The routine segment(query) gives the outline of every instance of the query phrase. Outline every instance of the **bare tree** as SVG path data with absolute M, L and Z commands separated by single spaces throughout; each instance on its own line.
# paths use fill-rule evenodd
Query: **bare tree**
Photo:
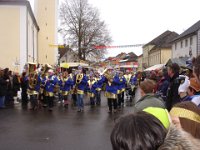
M 95 46 L 102 45 L 106 45 L 110 44 L 112 39 L 111 38 L 107 29 L 106 25 L 104 21 L 100 20 L 99 11 L 95 8 L 90 5 L 89 5 L 87 0 L 66 0 L 61 4 L 60 11 L 61 25 L 59 30 L 63 35 L 63 37 L 67 39 L 69 43 L 74 49 L 78 53 L 79 59 L 84 60 L 92 58 L 99 58 L 103 57 L 106 53 L 106 49 L 96 49 Z

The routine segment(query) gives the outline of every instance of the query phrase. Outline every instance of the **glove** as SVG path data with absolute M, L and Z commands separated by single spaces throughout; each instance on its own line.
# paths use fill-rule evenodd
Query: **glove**
M 183 92 L 187 92 L 188 87 L 190 86 L 190 82 L 188 77 L 183 75 L 179 75 L 179 77 L 185 77 L 185 79 L 184 83 L 180 84 L 179 89 L 178 87 L 178 91 L 179 93 Z

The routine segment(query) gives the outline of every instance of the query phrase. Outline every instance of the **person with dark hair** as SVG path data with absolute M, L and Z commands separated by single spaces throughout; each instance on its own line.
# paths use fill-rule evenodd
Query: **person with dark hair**
M 156 107 L 165 108 L 165 106 L 164 102 L 161 98 L 155 97 L 157 96 L 153 93 L 155 92 L 154 90 L 156 85 L 154 81 L 149 79 L 147 79 L 140 83 L 142 84 L 139 85 L 140 89 L 140 92 L 142 97 L 136 102 L 135 107 L 134 106 L 135 111 L 139 111 L 145 109 L 143 108 L 152 107 Z
M 110 138 L 113 150 L 199 150 L 200 144 L 199 140 L 194 138 L 192 135 L 186 132 L 180 128 L 178 128 L 172 123 L 170 121 L 169 115 L 167 110 L 161 108 L 149 107 L 142 111 L 127 115 L 122 117 L 118 120 L 114 126 L 113 130 L 112 130 Z
M 172 64 L 168 66 L 168 74 L 170 78 L 170 83 L 167 91 L 167 95 L 166 106 L 169 111 L 170 111 L 173 105 L 179 102 L 180 102 L 180 98 L 178 93 L 178 89 L 180 84 L 179 80 L 177 79 L 179 76 L 179 72 L 180 68 L 178 64 L 174 63 L 172 63 Z
M 7 85 L 9 81 L 8 79 L 6 80 L 5 81 L 4 74 L 3 70 L 0 70 L 0 108 L 4 108 L 5 106 L 5 99 L 6 93 Z
M 167 91 L 169 84 L 169 77 L 167 71 L 167 69 L 163 69 L 163 70 L 159 72 L 159 74 L 161 78 L 157 85 L 157 94 L 161 96 L 165 102 L 166 100 L 167 95 Z
M 120 118 L 115 125 L 111 133 L 110 139 L 111 141 L 113 150 L 155 150 L 159 148 L 164 141 L 167 134 L 167 130 L 161 122 L 161 121 L 152 115 L 146 112 L 141 111 L 133 114 L 130 114 Z
M 28 99 L 27 91 L 28 87 L 28 77 L 26 76 L 26 72 L 23 72 L 21 78 L 21 86 L 22 92 L 21 93 L 22 103 L 22 107 L 25 108 L 27 107 Z
M 18 99 L 17 95 L 18 97 L 18 91 L 20 91 L 20 83 L 21 85 L 20 81 L 21 83 L 19 73 L 15 72 L 13 76 L 13 96 L 14 102 L 15 104 L 19 103 L 17 99 Z

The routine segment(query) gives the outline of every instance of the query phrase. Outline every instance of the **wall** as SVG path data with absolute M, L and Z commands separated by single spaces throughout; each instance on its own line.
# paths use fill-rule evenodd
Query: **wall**
M 15 64 L 17 61 L 19 65 L 20 61 L 20 10 L 19 6 L 13 6 L 1 5 L 0 8 L 0 21 L 1 19 L 0 28 L 0 49 L 1 53 L 0 58 L 0 67 L 4 67 L 2 68 L 8 67 L 12 70 L 14 71 L 18 71 L 20 70 L 19 66 L 15 66 Z
M 154 66 L 152 65 L 160 64 L 160 50 L 153 50 L 155 51 L 151 51 L 149 55 L 149 66 Z
M 39 56 L 38 54 L 39 59 L 39 63 L 47 63 L 52 64 L 52 65 L 56 63 L 58 50 L 54 47 L 50 47 L 49 45 L 53 45 L 57 44 L 57 22 L 58 18 L 57 14 L 58 8 L 58 1 L 56 0 L 35 0 L 35 9 L 36 19 L 40 28 L 40 30 L 38 34 L 38 48 Z
M 155 46 L 151 45 L 146 45 L 148 46 L 143 47 L 143 58 L 142 61 L 144 65 L 145 63 L 147 68 L 149 65 L 149 51 Z
M 192 45 L 190 45 L 190 37 L 185 38 L 183 39 L 179 41 L 174 42 L 172 46 L 172 58 L 186 57 L 184 56 L 190 57 L 189 55 L 189 51 L 192 50 L 192 57 L 196 57 L 197 55 L 197 35 L 192 35 L 194 36 L 191 36 L 193 40 L 192 41 Z M 188 41 L 188 46 L 185 46 L 185 42 L 186 38 Z M 183 42 L 183 46 L 181 49 L 181 41 Z M 176 47 L 175 49 L 175 45 L 176 43 Z
M 143 71 L 142 62 L 143 64 L 142 60 L 142 57 L 138 57 L 138 71 Z
M 29 13 L 28 14 L 28 30 L 27 28 L 28 34 L 27 33 L 28 37 L 28 62 L 33 62 L 37 63 L 38 61 L 38 54 L 37 39 L 37 32 L 38 32 L 35 25 L 34 24 L 32 19 Z
M 172 54 L 172 49 L 162 49 L 161 52 L 161 64 L 166 64 L 169 59 L 171 58 Z
M 197 55 L 200 55 L 200 30 L 198 30 L 197 35 Z

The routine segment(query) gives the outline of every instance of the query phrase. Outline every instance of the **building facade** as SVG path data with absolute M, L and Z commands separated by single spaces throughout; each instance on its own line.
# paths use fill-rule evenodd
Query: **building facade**
M 25 64 L 30 61 L 33 62 L 38 62 L 38 38 L 39 27 L 37 23 L 32 10 L 29 2 L 25 0 L 18 1 L 12 0 L 13 1 L 5 0 L 1 0 L 0 3 L 0 21 L 1 19 L 0 28 L 0 51 L 1 49 L 0 61 L 1 67 L 4 68 L 8 67 L 10 70 L 18 72 L 22 72 L 23 69 Z
M 138 67 L 137 70 L 139 71 L 143 71 L 143 65 L 142 67 L 143 61 L 143 54 L 139 55 L 137 59 L 138 63 Z
M 56 64 L 58 59 L 57 60 L 58 54 L 58 48 L 51 45 L 57 45 L 57 41 L 58 37 L 57 38 L 58 26 L 58 0 L 35 0 L 34 10 L 37 21 L 40 28 L 40 31 L 38 35 L 38 51 L 40 55 L 38 57 L 38 62 L 42 64 L 48 63 L 52 65 Z
M 143 69 L 145 69 L 154 65 L 159 64 L 165 64 L 171 57 L 172 47 L 171 49 L 172 45 L 171 41 L 175 38 L 178 37 L 178 34 L 174 32 L 168 31 L 166 31 L 154 39 L 150 42 L 143 46 L 143 57 L 142 61 L 143 65 Z
M 195 56 L 200 55 L 200 21 L 199 21 L 193 25 L 185 31 L 179 36 L 173 40 L 172 51 L 172 58 L 189 57 L 197 57 Z

